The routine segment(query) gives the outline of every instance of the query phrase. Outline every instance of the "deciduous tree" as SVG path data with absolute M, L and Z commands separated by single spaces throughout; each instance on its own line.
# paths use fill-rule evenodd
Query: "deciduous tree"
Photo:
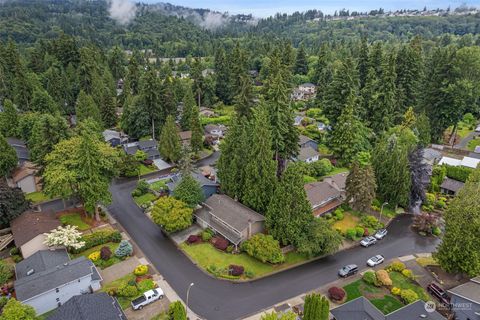
M 193 210 L 185 203 L 172 197 L 162 197 L 155 202 L 151 214 L 152 218 L 155 223 L 159 225 L 163 228 L 168 232 L 174 232 L 182 230 L 188 228 L 192 224 Z
M 3 176 L 7 176 L 16 166 L 18 161 L 17 155 L 15 149 L 9 145 L 5 138 L 1 135 L 0 136 L 0 155 L 1 153 L 0 162 L 0 179 L 1 181 Z

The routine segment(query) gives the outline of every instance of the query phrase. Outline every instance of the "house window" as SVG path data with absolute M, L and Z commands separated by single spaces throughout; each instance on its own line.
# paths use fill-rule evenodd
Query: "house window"
M 56 290 L 56 294 L 57 293 L 59 292 L 59 288 L 54 289 Z

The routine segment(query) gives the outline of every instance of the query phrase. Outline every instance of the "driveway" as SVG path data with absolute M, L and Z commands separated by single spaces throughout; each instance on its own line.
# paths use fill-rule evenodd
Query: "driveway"
M 190 292 L 189 306 L 197 315 L 209 320 L 222 320 L 239 319 L 302 293 L 316 289 L 336 279 L 338 269 L 345 264 L 353 263 L 363 266 L 368 258 L 376 254 L 383 254 L 387 260 L 409 254 L 433 251 L 438 243 L 437 239 L 418 236 L 410 230 L 411 216 L 403 215 L 396 218 L 389 227 L 389 235 L 377 244 L 368 248 L 354 248 L 343 251 L 331 256 L 255 281 L 247 283 L 233 283 L 212 278 L 200 270 L 167 238 L 162 235 L 160 228 L 153 223 L 135 204 L 130 195 L 136 184 L 136 179 L 115 181 L 111 186 L 113 202 L 109 209 L 112 214 L 139 246 L 152 263 L 184 301 L 186 300 L 186 291 L 190 283 L 196 283 Z

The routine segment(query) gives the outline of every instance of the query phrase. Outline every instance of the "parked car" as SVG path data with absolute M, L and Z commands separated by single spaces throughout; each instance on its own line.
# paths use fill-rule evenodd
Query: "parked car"
M 427 286 L 427 291 L 433 296 L 439 300 L 440 302 L 446 306 L 449 306 L 450 304 L 450 298 L 446 292 L 446 291 L 436 284 L 434 283 L 432 283 Z
M 158 300 L 163 299 L 164 295 L 164 293 L 160 288 L 156 288 L 156 289 L 146 291 L 143 295 L 138 298 L 134 299 L 131 303 L 133 310 L 138 310 L 151 303 Z
M 350 264 L 352 265 L 347 265 L 338 270 L 338 275 L 341 277 L 345 277 L 343 278 L 356 274 L 358 271 L 358 266 L 354 264 Z
M 376 238 L 372 236 L 367 236 L 369 237 L 366 237 L 360 242 L 361 246 L 366 247 L 370 247 L 368 246 L 373 245 L 377 243 L 377 239 Z
M 373 267 L 380 264 L 384 262 L 384 257 L 381 255 L 376 255 L 367 260 L 367 265 L 371 267 Z
M 377 231 L 374 235 L 374 236 L 377 240 L 381 240 L 382 239 L 387 235 L 388 231 L 385 229 L 381 229 Z

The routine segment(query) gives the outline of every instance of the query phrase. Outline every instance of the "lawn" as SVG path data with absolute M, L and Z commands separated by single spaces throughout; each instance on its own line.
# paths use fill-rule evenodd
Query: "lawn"
M 371 299 L 370 302 L 374 305 L 384 314 L 388 314 L 394 311 L 403 307 L 403 303 L 394 297 L 390 295 L 386 295 L 382 298 L 378 299 Z
M 148 174 L 153 172 L 157 171 L 157 168 L 155 166 L 151 165 L 152 166 L 147 166 L 143 164 L 139 164 L 138 171 L 139 169 L 139 174 L 142 175 Z
M 158 314 L 154 316 L 154 317 L 150 319 L 152 320 L 168 320 L 170 319 L 167 312 L 163 312 L 163 313 Z
M 349 171 L 348 168 L 338 167 L 334 167 L 332 171 L 326 175 L 319 178 L 318 180 L 320 181 L 325 178 L 328 177 L 341 173 L 344 173 Z
M 480 138 L 475 138 L 471 140 L 470 140 L 467 146 L 467 149 L 471 151 L 474 151 L 475 149 L 475 147 L 480 146 Z
M 134 200 L 138 206 L 146 205 L 147 204 L 157 199 L 157 197 L 153 194 L 149 192 L 145 194 L 137 197 L 134 197 Z
M 161 179 L 163 180 L 159 180 L 151 184 L 150 185 L 150 189 L 157 191 L 166 190 L 167 186 L 166 187 L 166 183 L 170 181 L 170 179 Z
M 100 260 L 94 262 L 94 264 L 102 269 L 103 269 L 110 266 L 122 261 L 121 259 L 116 257 L 114 254 L 115 250 L 119 247 L 119 243 L 109 242 L 108 243 L 96 246 L 86 250 L 78 254 L 71 254 L 73 260 L 74 259 L 83 256 L 87 258 L 88 260 L 88 256 L 92 253 L 96 251 L 100 251 L 102 247 L 107 246 L 109 247 L 112 253 L 112 254 L 111 258 L 105 261 L 100 259 Z
M 83 221 L 82 217 L 80 213 L 73 213 L 69 214 L 61 215 L 60 220 L 64 226 L 65 225 L 77 226 L 78 230 L 82 231 L 90 229 L 90 225 L 84 221 Z
M 287 253 L 285 262 L 279 265 L 274 265 L 266 263 L 263 263 L 245 253 L 235 254 L 230 254 L 217 250 L 209 243 L 203 243 L 191 245 L 184 243 L 179 246 L 195 261 L 196 261 L 201 268 L 206 270 L 208 266 L 213 266 L 221 268 L 227 267 L 231 264 L 244 266 L 245 270 L 253 273 L 255 277 L 263 276 L 276 271 L 284 269 L 287 267 L 306 260 L 308 259 L 304 256 L 295 252 Z
M 432 257 L 420 257 L 416 259 L 416 261 L 420 266 L 425 267 L 429 265 L 439 265 L 439 263 Z
M 42 192 L 33 192 L 25 195 L 25 198 L 33 203 L 33 204 L 40 203 L 50 200 L 51 200 L 51 198 Z
M 136 276 L 132 273 L 130 273 L 125 276 L 109 283 L 103 285 L 101 291 L 109 293 L 107 292 L 112 289 L 117 289 L 126 284 L 130 282 L 135 282 Z M 118 296 L 116 297 L 122 309 L 124 310 L 130 307 L 131 305 L 131 301 L 135 299 L 140 296 L 144 292 L 149 290 L 145 290 L 137 291 L 137 295 L 136 295 L 132 297 L 128 297 Z M 161 319 L 163 318 L 158 318 Z
M 423 288 L 417 285 L 407 278 L 400 273 L 398 272 L 390 272 L 389 275 L 393 282 L 393 286 L 402 289 L 411 289 L 417 293 L 420 299 L 424 301 L 428 301 L 430 299 L 429 296 Z
M 350 212 L 344 212 L 344 219 L 335 222 L 332 226 L 334 230 L 340 229 L 343 235 L 346 231 L 348 230 L 346 229 L 351 229 L 356 227 L 358 226 L 360 222 L 360 218 Z

